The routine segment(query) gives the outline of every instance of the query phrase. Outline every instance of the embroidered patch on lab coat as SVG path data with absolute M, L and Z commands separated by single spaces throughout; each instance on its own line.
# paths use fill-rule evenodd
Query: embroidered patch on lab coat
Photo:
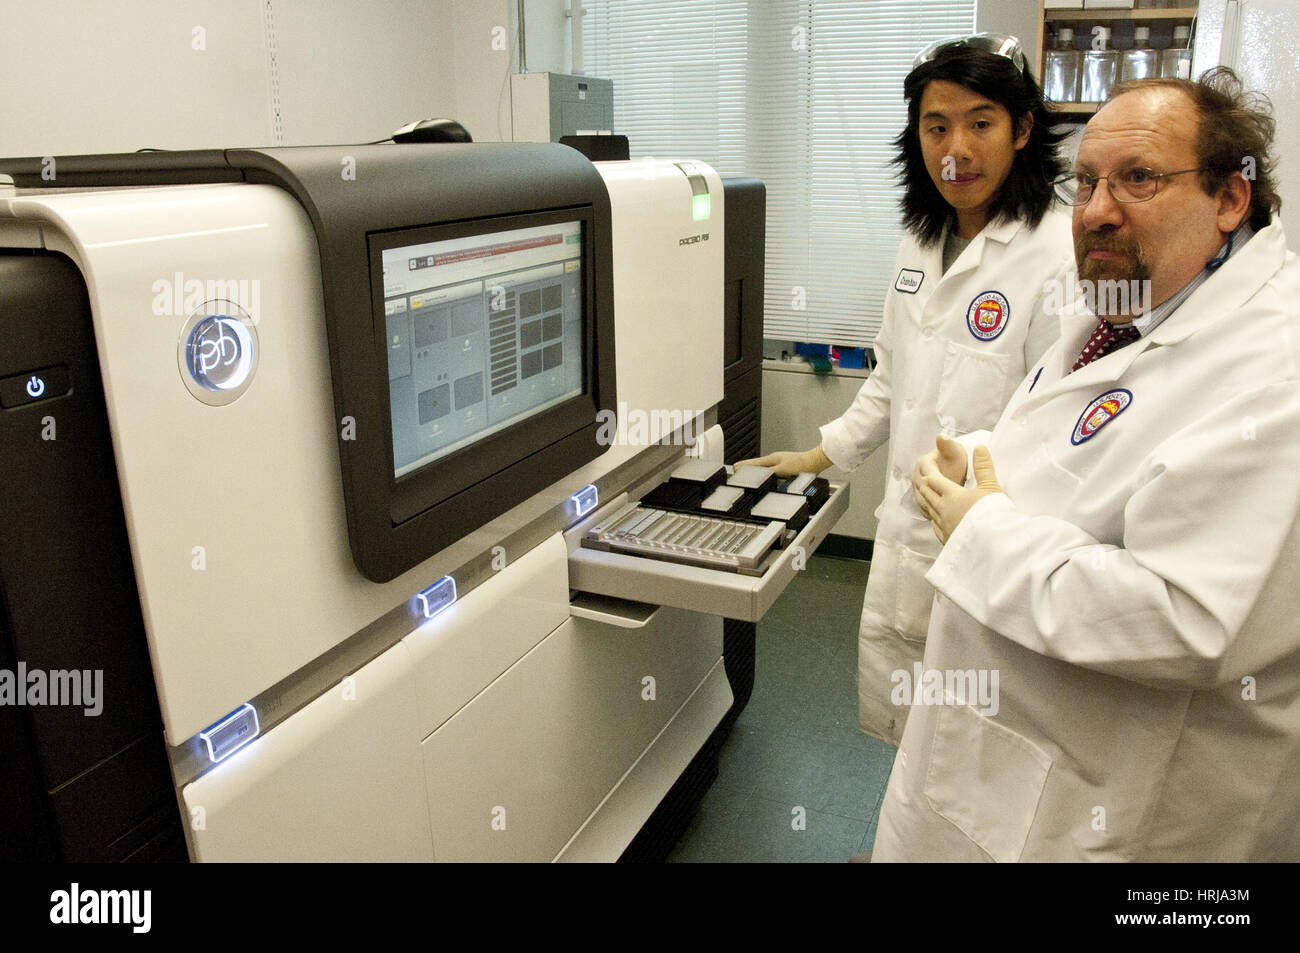
M 896 279 L 895 290 L 915 295 L 919 290 L 924 278 L 924 271 L 902 268 Z
M 1126 389 L 1119 388 L 1100 395 L 1091 402 L 1081 416 L 1075 426 L 1071 441 L 1076 446 L 1094 436 L 1099 429 L 1126 409 L 1132 401 L 1132 393 Z
M 990 290 L 978 294 L 968 308 L 967 318 L 968 328 L 973 336 L 979 340 L 989 341 L 998 337 L 1006 327 L 1010 311 L 1008 299 L 998 292 Z

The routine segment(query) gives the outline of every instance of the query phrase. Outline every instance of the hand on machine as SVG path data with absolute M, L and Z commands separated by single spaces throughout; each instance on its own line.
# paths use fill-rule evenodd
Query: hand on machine
M 820 446 L 810 450 L 801 452 L 778 451 L 759 458 L 739 461 L 734 466 L 738 468 L 751 465 L 767 467 L 772 467 L 777 477 L 791 477 L 801 473 L 819 474 L 833 465 Z

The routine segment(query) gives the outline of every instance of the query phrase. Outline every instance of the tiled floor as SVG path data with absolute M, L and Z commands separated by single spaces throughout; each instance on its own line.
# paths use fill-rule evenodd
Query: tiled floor
M 881 800 L 896 748 L 858 732 L 856 691 L 858 622 L 869 563 L 814 555 L 758 626 L 755 690 L 721 753 L 719 776 L 703 800 L 698 814 L 669 857 L 670 861 L 761 861 L 846 862 L 852 854 L 871 850 Z

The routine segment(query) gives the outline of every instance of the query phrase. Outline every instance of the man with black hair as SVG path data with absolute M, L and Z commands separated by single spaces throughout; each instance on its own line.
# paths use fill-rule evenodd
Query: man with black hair
M 783 452 L 746 462 L 775 467 L 778 475 L 821 471 L 833 465 L 852 470 L 889 439 L 889 468 L 859 631 L 859 728 L 894 745 L 900 740 L 911 701 L 913 676 L 922 658 L 934 589 L 923 578 L 940 547 L 913 499 L 908 479 L 916 456 L 933 447 L 939 431 L 953 436 L 991 426 L 1018 383 L 1058 335 L 1058 320 L 1044 307 L 1073 265 L 1068 220 L 1053 208 L 1053 182 L 1065 171 L 1056 149 L 1061 136 L 1050 131 L 1051 118 L 1015 38 L 984 34 L 933 44 L 918 56 L 903 85 L 909 121 L 896 140 L 905 233 L 874 348 L 877 366 L 843 416 L 821 428 L 822 445 L 803 453 Z
M 1017 389 L 993 431 L 945 442 L 918 461 L 914 481 L 918 504 L 945 543 L 928 576 L 936 591 L 925 656 L 927 671 L 999 675 L 993 705 L 971 705 L 968 679 L 954 679 L 911 715 L 883 800 L 873 860 L 1300 861 L 1300 340 L 1300 260 L 1286 247 L 1273 180 L 1272 117 L 1226 67 L 1198 80 L 1152 79 L 1120 85 L 1087 125 L 1064 197 L 1074 208 L 1073 229 L 1080 273 L 1100 280 L 1150 282 L 1150 307 L 1139 313 L 1099 314 L 1080 304 L 1062 314 L 1062 336 Z

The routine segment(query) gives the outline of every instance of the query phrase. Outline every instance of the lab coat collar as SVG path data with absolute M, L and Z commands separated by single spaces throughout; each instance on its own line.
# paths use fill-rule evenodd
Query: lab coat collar
M 1268 226 L 1256 233 L 1214 273 L 1173 313 L 1151 332 L 1149 339 L 1159 345 L 1176 343 L 1219 320 L 1232 320 L 1231 315 L 1238 310 L 1283 267 L 1287 252 L 1286 240 L 1280 220 L 1275 218 Z
M 1002 244 L 1009 244 L 1012 240 L 1027 224 L 1021 219 L 1009 218 L 1011 219 L 999 219 L 989 222 L 980 233 L 986 240 L 996 241 Z
M 1283 265 L 1287 252 L 1286 242 L 1280 221 L 1276 220 L 1267 227 L 1256 233 L 1238 253 L 1233 255 L 1174 312 L 1150 334 L 1075 371 L 1070 370 L 1097 323 L 1099 318 L 1080 301 L 1061 313 L 1061 345 L 1058 351 L 1057 381 L 1048 386 L 1035 388 L 1034 398 L 1065 389 L 1084 388 L 1120 381 L 1131 364 L 1148 348 L 1176 343 L 1219 320 L 1229 320 Z
M 1018 219 L 1002 220 L 989 221 L 963 251 L 947 272 L 942 275 L 943 279 L 973 270 L 982 262 L 986 242 L 993 241 L 1003 245 L 1009 244 L 1026 224 Z M 935 260 L 937 267 L 941 267 L 943 246 L 950 229 L 955 228 L 955 220 L 951 218 L 945 226 L 937 246 Z

